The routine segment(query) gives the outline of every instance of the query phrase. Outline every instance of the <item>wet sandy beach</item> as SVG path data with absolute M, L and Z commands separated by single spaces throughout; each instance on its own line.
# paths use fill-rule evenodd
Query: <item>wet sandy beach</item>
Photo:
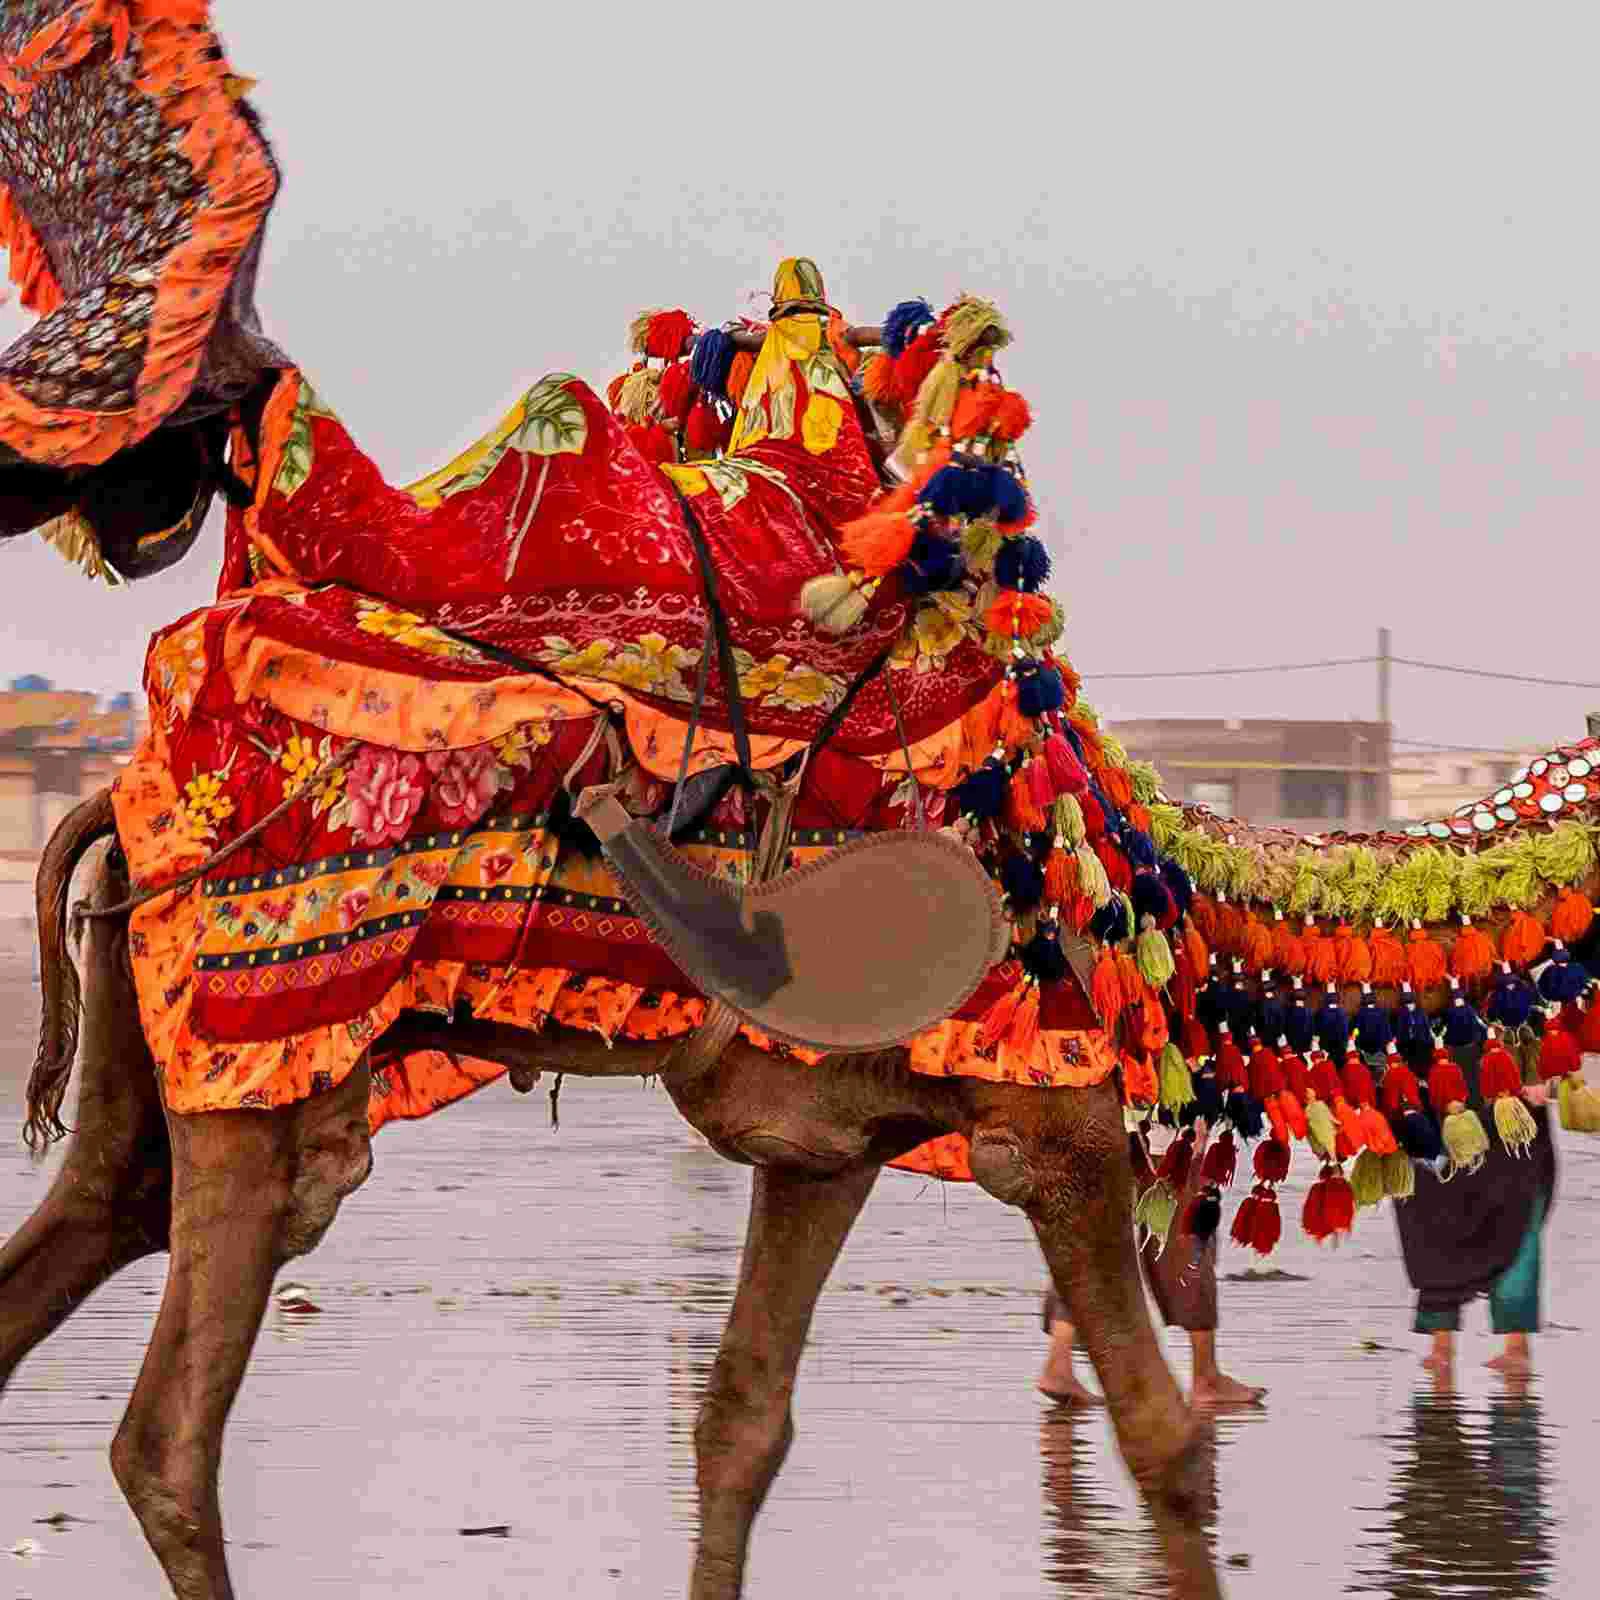
M 749 1174 L 714 1157 L 655 1087 L 567 1081 L 555 1132 L 543 1092 L 520 1098 L 502 1083 L 428 1124 L 388 1129 L 378 1140 L 376 1169 L 319 1252 L 292 1266 L 279 1295 L 321 1308 L 272 1310 L 230 1428 L 222 1489 L 240 1595 L 656 1597 L 684 1592 L 693 1527 L 692 1420 L 737 1275 Z M 1547 1244 L 1547 1335 L 1536 1342 L 1537 1379 L 1518 1397 L 1479 1365 L 1493 1351 L 1482 1305 L 1470 1311 L 1456 1395 L 1439 1399 L 1426 1382 L 1390 1217 L 1368 1214 L 1344 1249 L 1320 1252 L 1296 1233 L 1304 1175 L 1285 1194 L 1286 1241 L 1263 1279 L 1235 1247 L 1225 1246 L 1221 1346 L 1230 1371 L 1271 1386 L 1266 1410 L 1215 1425 L 1216 1568 L 1229 1597 L 1580 1595 L 1600 1548 L 1600 1403 L 1591 1332 L 1600 1321 L 1600 1141 L 1560 1136 L 1561 1177 Z M 800 1377 L 797 1442 L 758 1527 L 748 1591 L 761 1600 L 867 1596 L 1126 1596 L 1170 1593 L 1154 1540 L 1100 1418 L 1054 1414 L 1036 1394 L 1042 1264 L 1023 1221 L 977 1191 L 885 1174 L 821 1302 Z M 142 1356 L 165 1268 L 157 1259 L 116 1278 L 22 1368 L 0 1406 L 0 1598 L 164 1597 L 166 1589 L 110 1477 L 106 1451 Z M 0 968 L 0 1227 L 12 1232 L 43 1193 L 50 1171 L 32 1166 L 17 1137 L 38 998 L 24 963 Z M 1169 1354 L 1186 1382 L 1186 1343 L 1172 1336 Z

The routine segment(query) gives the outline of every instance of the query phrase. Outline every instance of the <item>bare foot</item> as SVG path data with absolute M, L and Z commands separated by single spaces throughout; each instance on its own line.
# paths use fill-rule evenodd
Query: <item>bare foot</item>
M 1450 1356 L 1437 1353 L 1431 1353 L 1422 1359 L 1422 1366 L 1427 1370 L 1437 1375 L 1451 1372 L 1454 1362 Z
M 1070 1407 L 1097 1407 L 1104 1404 L 1103 1398 L 1091 1391 L 1070 1374 L 1063 1379 L 1047 1371 L 1038 1384 L 1039 1391 L 1058 1405 Z
M 1508 1351 L 1485 1362 L 1485 1366 L 1507 1376 L 1528 1376 L 1532 1370 L 1531 1359 L 1524 1353 Z
M 1196 1379 L 1193 1385 L 1191 1401 L 1194 1407 L 1201 1409 L 1225 1409 L 1260 1406 L 1267 1391 L 1264 1387 L 1243 1384 L 1224 1374 L 1219 1373 L 1213 1377 Z

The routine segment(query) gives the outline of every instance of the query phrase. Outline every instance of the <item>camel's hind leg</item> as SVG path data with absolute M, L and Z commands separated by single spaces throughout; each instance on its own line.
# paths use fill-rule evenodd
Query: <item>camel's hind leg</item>
M 169 1277 L 152 1343 L 112 1451 L 113 1471 L 180 1600 L 228 1600 L 233 1595 L 225 1560 L 217 1484 L 224 1425 L 248 1362 L 276 1273 L 287 1260 L 312 1249 L 332 1222 L 340 1201 L 367 1177 L 371 1163 L 367 1110 L 371 1073 L 364 1062 L 337 1090 L 281 1110 L 224 1112 L 169 1117 L 174 1173 Z
M 67 1318 L 96 1288 L 131 1262 L 166 1248 L 170 1191 L 170 1154 L 153 1064 L 143 1038 L 125 950 L 126 928 L 122 923 L 92 922 L 86 936 L 86 998 L 79 1067 L 81 1085 L 76 1123 L 62 1167 L 38 1209 L 0 1251 L 0 1391 L 27 1354 Z M 99 874 L 95 903 L 109 904 L 127 891 L 122 873 L 107 869 Z

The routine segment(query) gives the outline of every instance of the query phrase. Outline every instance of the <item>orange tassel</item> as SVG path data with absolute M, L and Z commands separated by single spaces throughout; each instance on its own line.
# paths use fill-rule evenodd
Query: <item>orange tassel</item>
M 892 360 L 885 351 L 880 350 L 870 357 L 863 366 L 861 373 L 863 392 L 870 401 L 882 405 L 890 402 L 893 382 L 893 367 Z
M 1458 932 L 1451 953 L 1450 974 L 1464 983 L 1484 977 L 1492 971 L 1496 956 L 1495 948 L 1489 936 L 1477 925 L 1466 922 Z
M 1308 1126 L 1305 1112 L 1300 1102 L 1291 1090 L 1285 1088 L 1276 1098 L 1283 1115 L 1284 1122 L 1291 1134 L 1298 1139 L 1305 1139 L 1308 1131 Z
M 1212 942 L 1218 950 L 1227 955 L 1238 955 L 1242 948 L 1244 929 L 1244 917 L 1242 911 L 1231 903 L 1223 902 L 1216 907 L 1216 935 Z
M 1028 639 L 1041 632 L 1050 622 L 1054 614 L 1052 601 L 1047 596 L 1006 589 L 990 606 L 984 614 L 984 625 L 990 633 L 1003 638 Z
M 975 770 L 992 752 L 1000 737 L 1000 722 L 1006 684 L 1000 684 L 962 717 L 962 763 L 967 770 Z
M 1102 953 L 1093 971 L 1091 982 L 1091 1002 L 1104 1030 L 1114 1034 L 1126 1003 L 1115 957 L 1108 947 Z
M 1146 986 L 1141 1008 L 1140 1041 L 1144 1049 L 1153 1055 L 1159 1053 L 1170 1040 L 1170 1030 L 1165 1011 L 1158 997 Z
M 1044 811 L 1039 807 L 1027 775 L 1027 770 L 1024 766 L 1014 774 L 1010 782 L 1007 820 L 1017 832 L 1036 832 L 1045 828 L 1047 819 Z
M 1303 976 L 1306 968 L 1307 952 L 1303 941 L 1294 933 L 1293 924 L 1287 920 L 1282 919 L 1275 922 L 1272 937 L 1272 968 L 1289 976 Z
M 1006 1039 L 1008 1050 L 1025 1062 L 1030 1062 L 1039 1039 L 1040 1029 L 1040 987 L 1036 984 L 1028 984 L 1013 1017 Z
M 736 354 L 731 364 L 725 387 L 728 398 L 736 405 L 740 404 L 746 387 L 754 370 L 755 356 L 746 350 Z
M 1372 955 L 1372 981 L 1375 985 L 1394 987 L 1407 980 L 1408 970 L 1404 947 L 1391 929 L 1376 926 L 1371 933 L 1370 947 Z
M 885 576 L 905 561 L 915 540 L 915 528 L 905 514 L 873 512 L 844 525 L 840 530 L 839 548 L 847 563 L 875 577 Z
M 1388 1121 L 1375 1106 L 1363 1107 L 1358 1114 L 1364 1143 L 1376 1155 L 1392 1154 L 1398 1148 Z
M 1525 966 L 1537 960 L 1544 950 L 1547 938 L 1543 924 L 1536 918 L 1526 912 L 1516 911 L 1512 915 L 1502 943 L 1503 958 L 1514 965 Z
M 1110 799 L 1120 808 L 1125 808 L 1132 803 L 1133 795 L 1131 779 L 1128 773 L 1122 769 L 1107 765 L 1102 767 L 1100 774 L 1101 787 Z
M 1029 743 L 1037 733 L 1037 727 L 1033 719 L 1025 715 L 1018 706 L 1016 689 L 1013 683 L 1008 682 L 1005 686 L 1005 693 L 1002 700 L 1000 723 L 1000 737 L 1008 751 L 1013 751 Z
M 1305 926 L 1304 942 L 1307 953 L 1306 976 L 1316 983 L 1326 985 L 1336 978 L 1336 954 L 1333 941 L 1319 930 L 1315 922 L 1308 919 Z
M 1047 902 L 1056 906 L 1063 905 L 1076 894 L 1078 879 L 1076 856 L 1058 848 L 1052 850 L 1045 863 L 1045 890 Z
M 1364 1126 L 1360 1114 L 1343 1096 L 1339 1095 L 1332 1102 L 1331 1109 L 1337 1121 L 1338 1127 L 1354 1150 L 1359 1151 L 1366 1143 Z
M 1264 1109 L 1275 1139 L 1286 1146 L 1290 1143 L 1290 1135 L 1283 1108 L 1281 1095 L 1273 1095 L 1264 1104 Z
M 1066 913 L 1068 919 L 1075 932 L 1082 933 L 1093 919 L 1096 909 L 1092 899 L 1079 893 L 1071 901 Z
M 958 442 L 990 435 L 993 420 L 1004 392 L 998 384 L 987 382 L 970 382 L 963 385 L 956 401 L 950 424 L 950 432 L 953 439 Z
M 1335 975 L 1343 982 L 1349 984 L 1361 984 L 1370 981 L 1372 966 L 1371 952 L 1366 942 L 1357 935 L 1348 923 L 1342 922 L 1336 928 L 1332 941 L 1335 953 Z
M 1411 930 L 1407 947 L 1408 978 L 1419 995 L 1425 990 L 1443 982 L 1446 976 L 1446 964 L 1443 952 L 1425 928 L 1416 927 Z
M 1594 907 L 1587 896 L 1570 887 L 1559 896 L 1551 914 L 1550 930 L 1552 937 L 1572 945 L 1581 940 L 1588 931 L 1594 919 Z
M 1197 985 L 1205 983 L 1209 972 L 1209 952 L 1206 941 L 1194 923 L 1192 904 L 1189 918 L 1182 932 L 1182 944 Z
M 1020 438 L 1027 430 L 1032 420 L 1030 407 L 1022 395 L 1012 390 L 1002 390 L 991 425 L 994 437 L 1003 441 L 1012 442 Z
M 1149 1060 L 1137 1057 L 1130 1053 L 1124 1053 L 1122 1060 L 1125 1098 L 1129 1104 L 1140 1106 L 1154 1105 L 1159 1099 L 1159 1084 L 1152 1064 Z
M 1196 894 L 1192 899 L 1189 912 L 1189 922 L 1209 946 L 1216 943 L 1217 924 L 1216 917 L 1217 908 L 1214 902 L 1207 896 Z
M 1274 940 L 1265 925 L 1253 913 L 1246 913 L 1243 926 L 1242 957 L 1247 968 L 1253 972 L 1258 973 L 1271 966 Z
M 1143 1005 L 1147 987 L 1134 959 L 1127 951 L 1118 951 L 1115 959 L 1118 978 L 1122 993 L 1124 1005 L 1130 1011 Z
M 986 1012 L 979 1027 L 978 1042 L 981 1049 L 993 1049 L 1009 1032 L 1024 998 L 1024 991 L 1032 986 L 1024 982 L 1003 994 Z

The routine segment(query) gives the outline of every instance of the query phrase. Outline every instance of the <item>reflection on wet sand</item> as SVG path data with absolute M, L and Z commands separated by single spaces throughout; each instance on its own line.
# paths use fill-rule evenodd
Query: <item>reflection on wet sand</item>
M 1142 1509 L 1137 1532 L 1130 1537 L 1121 1513 L 1113 1508 L 1097 1481 L 1108 1463 L 1087 1441 L 1084 1414 L 1062 1407 L 1045 1416 L 1039 1435 L 1046 1524 L 1042 1550 L 1044 1572 L 1060 1595 L 1086 1598 L 1115 1594 L 1149 1596 L 1154 1600 L 1216 1600 L 1222 1593 L 1215 1570 L 1213 1539 L 1218 1506 L 1217 1435 L 1214 1421 L 1200 1425 L 1188 1486 L 1193 1497 L 1194 1517 L 1183 1519 Z
M 1445 1385 L 1411 1398 L 1404 1429 L 1394 1436 L 1394 1476 L 1384 1524 L 1372 1532 L 1384 1555 L 1379 1572 L 1350 1585 L 1352 1592 L 1376 1592 L 1396 1600 L 1433 1600 L 1437 1595 L 1488 1600 L 1527 1600 L 1550 1593 L 1553 1557 L 1544 1508 L 1546 1443 L 1540 1406 L 1525 1380 L 1506 1383 L 1505 1392 L 1489 1400 L 1486 1419 Z

